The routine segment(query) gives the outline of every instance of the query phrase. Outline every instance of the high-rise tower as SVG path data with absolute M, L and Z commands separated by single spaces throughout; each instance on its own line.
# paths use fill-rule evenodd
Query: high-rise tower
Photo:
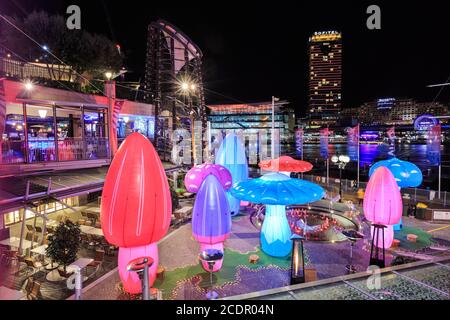
M 341 105 L 342 64 L 342 34 L 336 31 L 324 31 L 322 32 L 315 32 L 309 39 L 309 98 L 308 111 L 309 125 L 312 127 L 324 127 L 336 125 Z

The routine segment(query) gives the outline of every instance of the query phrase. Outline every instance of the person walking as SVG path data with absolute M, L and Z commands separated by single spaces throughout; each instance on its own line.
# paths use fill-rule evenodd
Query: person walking
M 364 197 L 365 192 L 364 191 L 361 187 L 357 192 L 358 204 L 358 205 L 362 205 Z

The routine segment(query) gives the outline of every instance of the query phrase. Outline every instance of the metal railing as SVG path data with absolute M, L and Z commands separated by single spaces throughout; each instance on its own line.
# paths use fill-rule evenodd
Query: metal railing
M 84 139 L 80 138 L 67 138 L 58 140 L 55 146 L 55 140 L 48 139 L 38 140 L 32 140 L 28 141 L 28 149 L 25 141 L 21 140 L 1 140 L 1 156 L 0 163 L 5 164 L 33 163 L 55 161 L 69 161 L 86 160 L 105 159 L 109 157 L 109 138 L 102 138 L 88 137 Z
M 63 66 L 59 66 L 47 67 L 30 63 L 26 63 L 7 58 L 0 58 L 0 74 L 2 74 L 11 77 L 15 77 L 23 79 L 30 78 L 39 78 L 51 80 L 70 81 L 74 81 L 75 74 L 68 69 L 67 67 Z
M 442 206 L 448 206 L 450 199 L 450 192 L 442 191 L 439 193 L 438 191 L 425 189 L 415 188 L 401 188 L 401 193 L 405 199 L 405 195 L 414 202 L 422 202 L 427 204 L 431 204 Z M 303 179 L 313 182 L 327 188 L 330 192 L 337 195 L 339 192 L 339 178 L 329 177 L 329 181 L 323 176 L 303 174 Z M 344 193 L 356 193 L 357 189 L 355 180 L 342 179 L 342 188 Z M 359 188 L 365 189 L 367 185 L 367 182 L 359 182 Z M 301 177 L 301 174 L 298 176 Z

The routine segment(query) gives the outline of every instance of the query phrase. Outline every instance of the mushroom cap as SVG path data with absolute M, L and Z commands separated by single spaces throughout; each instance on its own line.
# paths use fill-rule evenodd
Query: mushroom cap
M 185 177 L 184 182 L 186 188 L 189 192 L 196 193 L 200 188 L 202 184 L 204 179 L 210 174 L 214 175 L 219 181 L 222 185 L 222 187 L 226 190 L 230 189 L 232 185 L 232 178 L 231 174 L 228 169 L 220 165 L 214 164 L 207 163 L 195 166 L 188 171 Z
M 259 167 L 267 171 L 282 172 L 302 172 L 300 173 L 306 172 L 312 170 L 313 166 L 312 164 L 306 161 L 293 159 L 292 157 L 288 156 L 282 156 L 277 159 L 264 160 L 259 163 Z
M 397 183 L 400 188 L 407 187 L 417 187 L 422 183 L 423 177 L 421 170 L 414 164 L 410 162 L 401 160 L 395 157 L 388 160 L 383 160 L 376 163 L 370 168 L 369 173 L 370 178 L 377 168 L 383 166 L 389 169 L 393 175 Z
M 229 170 L 233 179 L 233 183 L 241 181 L 248 179 L 248 166 L 247 159 L 244 146 L 241 140 L 237 135 L 233 133 L 228 133 L 222 142 L 219 149 L 216 154 L 215 159 L 215 163 L 223 166 Z
M 231 230 L 231 216 L 226 194 L 219 180 L 212 174 L 208 174 L 204 180 L 196 196 L 192 216 L 192 232 L 195 239 L 202 243 L 214 244 L 215 243 L 222 242 L 228 237 Z
M 241 200 L 262 204 L 277 205 L 303 204 L 320 200 L 325 195 L 325 190 L 321 187 L 313 183 L 303 180 L 290 178 L 283 174 L 275 172 L 271 172 L 266 174 L 259 178 L 239 182 L 235 184 L 231 190 L 232 195 Z
M 375 170 L 374 174 L 371 176 L 366 188 L 363 204 L 364 212 L 364 216 L 370 221 L 376 224 L 391 225 L 398 223 L 401 219 L 403 207 L 400 191 L 393 175 L 387 167 L 381 166 Z
M 170 224 L 172 208 L 171 196 L 167 178 L 161 161 L 155 149 L 150 141 L 140 133 L 132 133 L 123 142 L 113 159 L 106 175 L 102 194 L 101 211 L 101 225 L 106 240 L 110 243 L 120 247 L 130 247 L 143 246 L 160 240 L 167 232 Z

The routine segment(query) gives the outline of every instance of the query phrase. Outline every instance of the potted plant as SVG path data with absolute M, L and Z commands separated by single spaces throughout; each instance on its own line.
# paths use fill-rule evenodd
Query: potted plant
M 64 269 L 64 275 L 67 272 L 66 267 L 72 263 L 76 260 L 81 241 L 80 233 L 81 233 L 79 226 L 75 224 L 69 220 L 65 222 L 61 222 L 56 228 L 54 233 L 48 237 L 49 243 L 46 249 L 46 254 L 51 260 L 63 265 Z

